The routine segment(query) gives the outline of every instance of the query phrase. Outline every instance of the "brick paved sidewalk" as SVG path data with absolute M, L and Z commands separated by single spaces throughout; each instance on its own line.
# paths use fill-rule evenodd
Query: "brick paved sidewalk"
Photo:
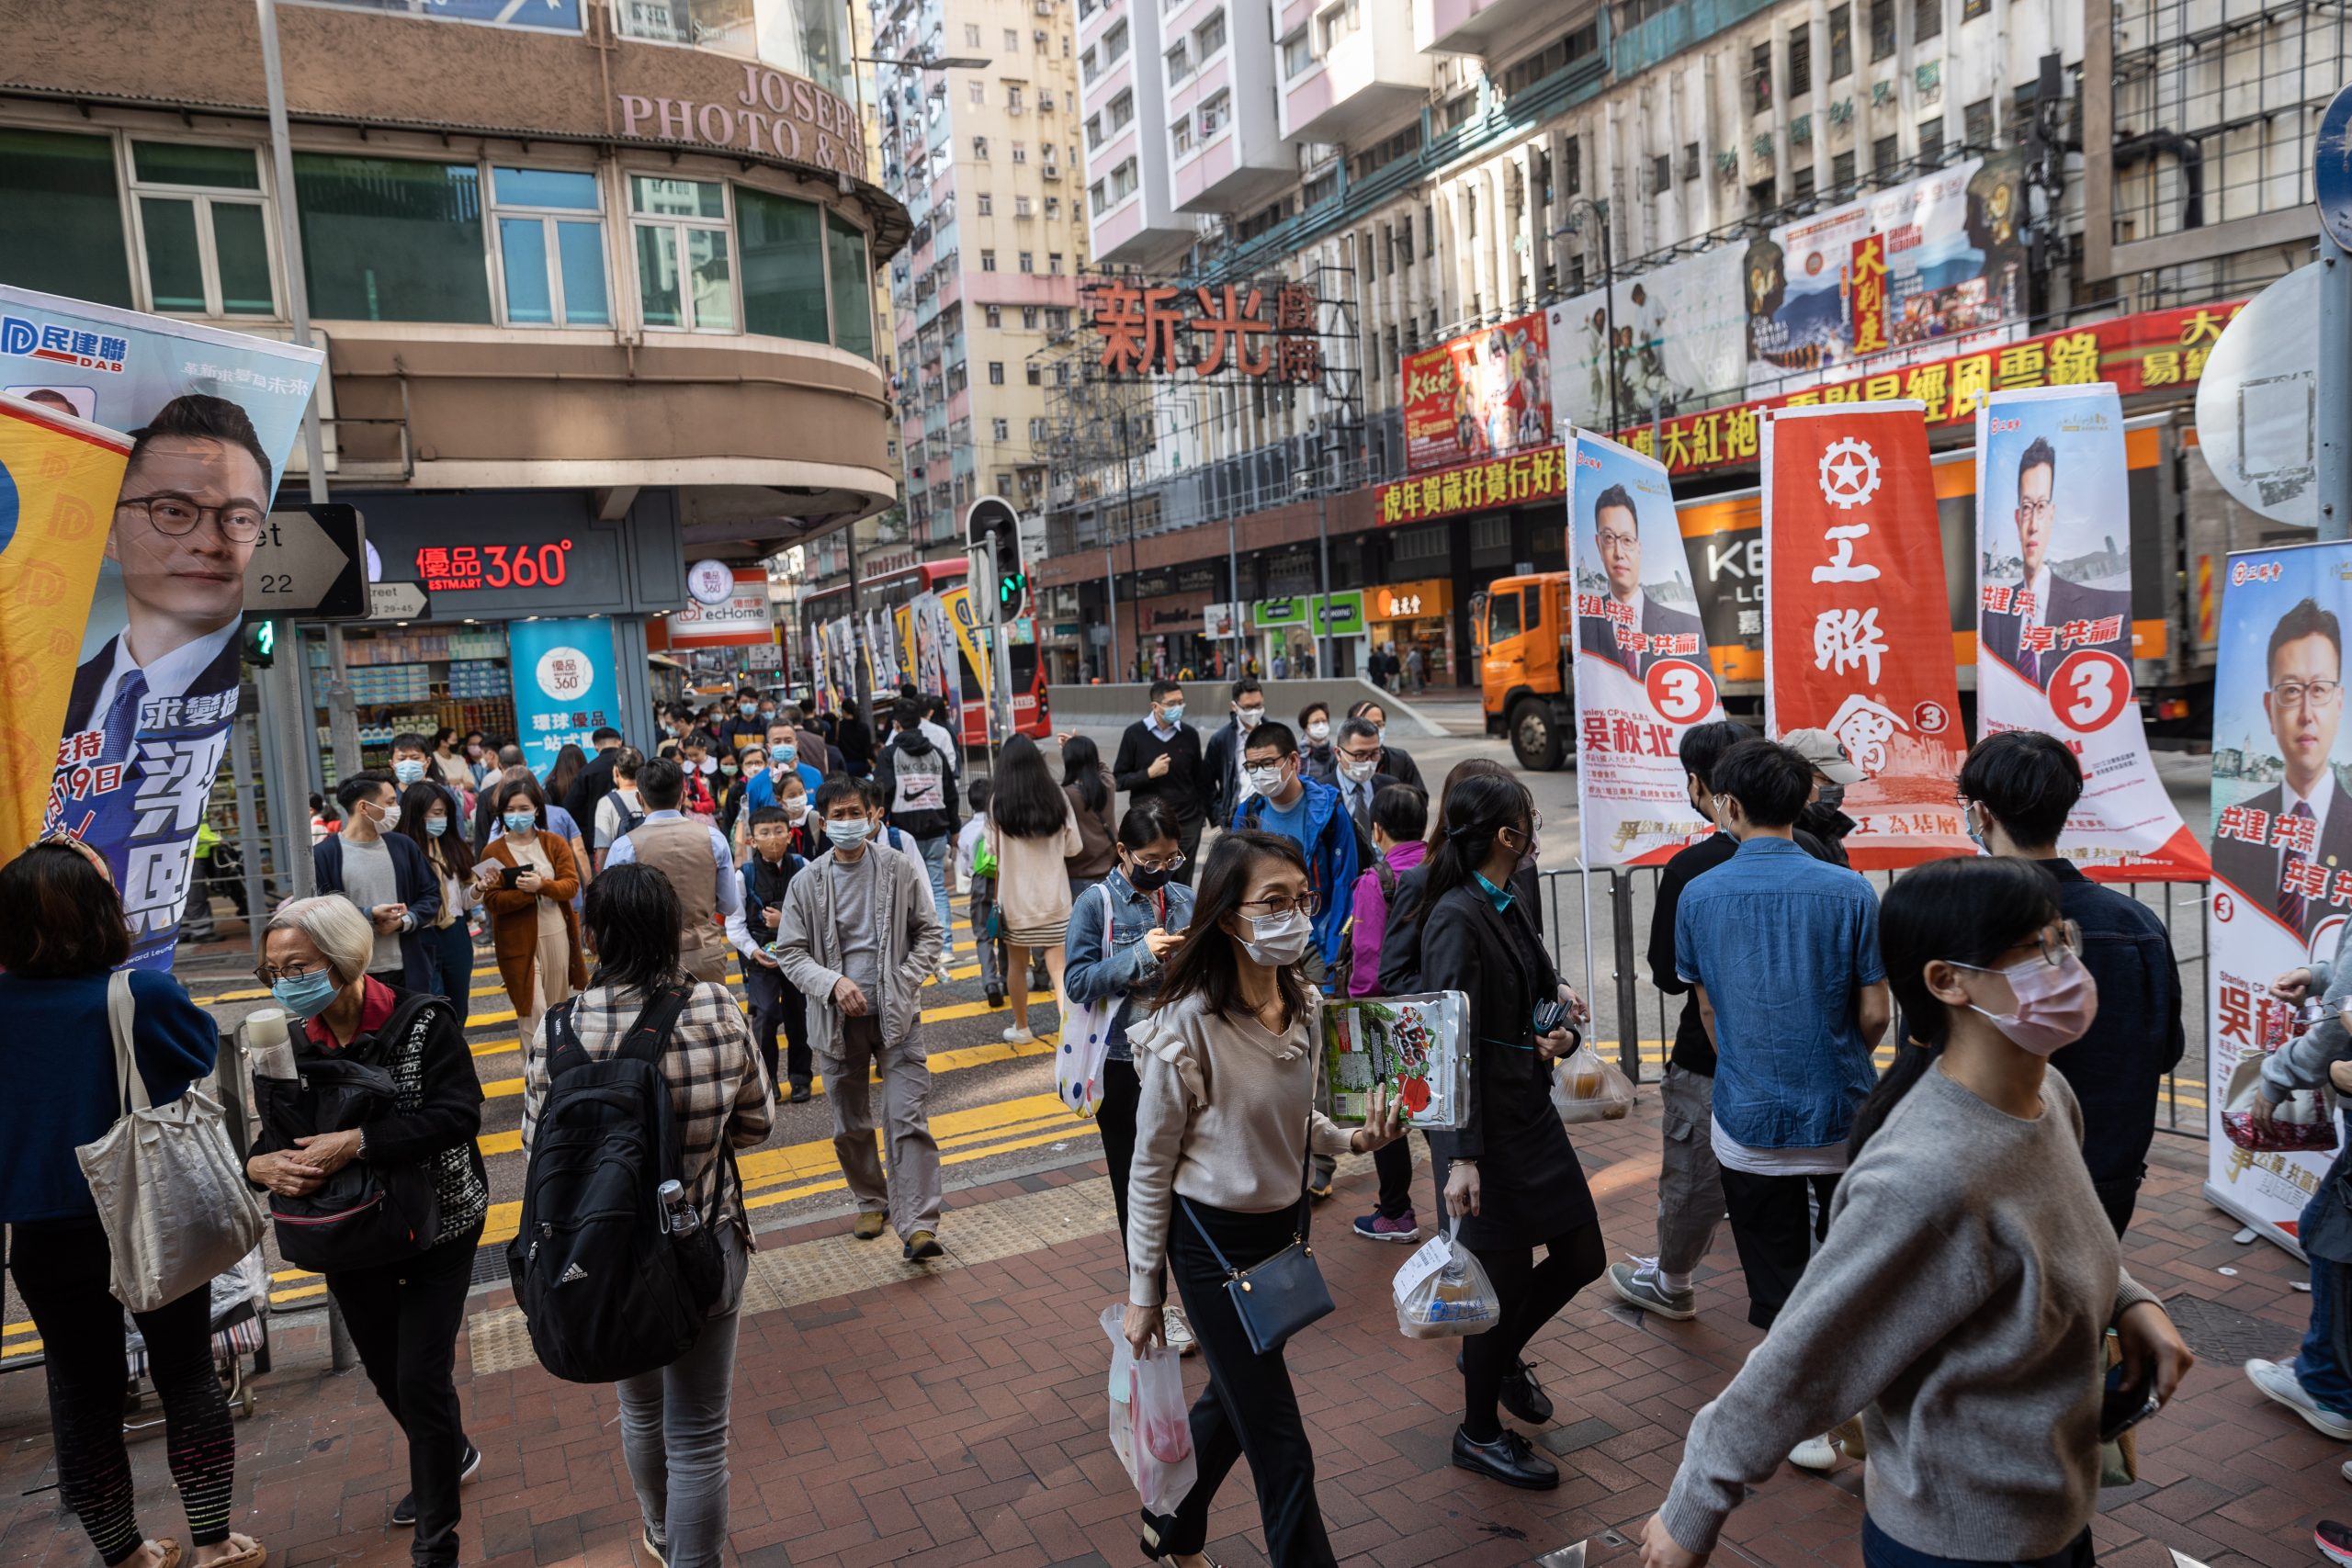
M 743 1568 L 850 1568 L 863 1564 L 1137 1564 L 1134 1496 L 1103 1437 L 1106 1345 L 1095 1320 L 1124 1278 L 1099 1161 L 950 1194 L 950 1265 L 921 1279 L 886 1246 L 854 1244 L 839 1219 L 766 1235 L 748 1295 L 734 1404 L 732 1546 Z M 1314 1438 L 1324 1509 L 1342 1560 L 1392 1568 L 1425 1563 L 1520 1563 L 1583 1540 L 1591 1563 L 1636 1562 L 1629 1545 L 1669 1481 L 1690 1415 L 1721 1386 L 1754 1338 L 1726 1235 L 1700 1278 L 1702 1317 L 1685 1325 L 1642 1318 L 1593 1286 L 1533 1346 L 1560 1418 L 1543 1439 L 1560 1460 L 1564 1484 L 1552 1495 L 1515 1494 L 1448 1467 L 1461 1388 L 1449 1342 L 1407 1342 L 1395 1331 L 1386 1286 L 1404 1252 L 1345 1234 L 1373 1187 L 1369 1161 L 1352 1161 L 1318 1220 L 1321 1258 L 1340 1311 L 1301 1337 L 1289 1358 Z M 2350 1454 L 2251 1392 L 2234 1358 L 2290 1351 L 2304 1321 L 2300 1268 L 2268 1244 L 2233 1245 L 2234 1224 L 2201 1198 L 2202 1145 L 2163 1137 L 2130 1249 L 2133 1271 L 2170 1301 L 2207 1358 L 2169 1411 L 2143 1429 L 2143 1483 L 2107 1495 L 2096 1539 L 2109 1568 L 2171 1568 L 2170 1547 L 2213 1568 L 2313 1562 L 2312 1521 L 2352 1512 L 2338 1464 Z M 500 1293 L 480 1299 L 458 1364 L 470 1435 L 487 1457 L 461 1527 L 466 1562 L 626 1568 L 637 1526 L 608 1390 L 561 1384 L 537 1369 Z M 284 1325 L 258 1416 L 239 1426 L 238 1521 L 289 1568 L 334 1561 L 362 1568 L 405 1563 L 408 1540 L 384 1524 L 405 1483 L 405 1452 L 359 1373 L 331 1376 L 316 1315 Z M 85 1565 L 85 1539 L 55 1505 L 54 1476 L 40 1378 L 0 1378 L 0 1564 Z M 1826 1481 L 1784 1469 L 1734 1517 L 1719 1563 L 1858 1563 L 1860 1467 L 1848 1462 Z M 1626 1122 L 1580 1130 L 1577 1141 L 1614 1254 L 1648 1247 L 1657 1132 L 1653 1100 Z M 1210 1550 L 1236 1567 L 1265 1562 L 1244 1466 L 1221 1493 Z M 159 1536 L 179 1529 L 158 1440 L 133 1446 L 145 1529 Z

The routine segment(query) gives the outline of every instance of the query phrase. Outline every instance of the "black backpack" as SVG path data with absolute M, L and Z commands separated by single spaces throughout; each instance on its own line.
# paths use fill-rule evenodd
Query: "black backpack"
M 327 1177 L 316 1190 L 299 1197 L 272 1193 L 269 1204 L 280 1254 L 288 1264 L 318 1273 L 376 1267 L 419 1255 L 435 1243 L 441 1224 L 435 1174 L 429 1162 L 386 1166 L 371 1160 L 353 1159 Z M 398 1112 L 396 1079 L 387 1067 L 341 1055 L 302 1058 L 295 1080 L 254 1076 L 256 1111 L 278 1145 L 290 1149 L 299 1136 L 350 1130 Z M 450 1007 L 440 998 L 412 994 L 375 1034 L 387 1054 L 397 1054 L 412 1031 L 430 1026 L 428 1009 Z
M 709 1216 L 687 1236 L 672 1235 L 657 1190 L 665 1180 L 683 1179 L 681 1140 L 660 1062 L 694 985 L 668 986 L 650 998 L 614 1055 L 601 1062 L 589 1058 L 573 1027 L 571 1002 L 550 1009 L 546 1021 L 550 1085 L 536 1122 L 517 1235 L 506 1248 L 510 1277 L 538 1360 L 554 1376 L 577 1383 L 610 1382 L 666 1366 L 692 1347 L 724 1283 L 724 1263 Z

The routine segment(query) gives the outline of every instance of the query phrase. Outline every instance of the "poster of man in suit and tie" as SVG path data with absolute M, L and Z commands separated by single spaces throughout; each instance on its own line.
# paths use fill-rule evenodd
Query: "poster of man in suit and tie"
M 1666 470 L 1654 461 L 1600 435 L 1577 432 L 1569 443 L 1568 552 L 1577 620 L 1574 688 L 1578 717 L 1578 783 L 1584 859 L 1591 866 L 1661 862 L 1705 826 L 1689 802 L 1679 756 L 1679 738 L 1690 726 L 1723 716 L 1692 586 L 1693 578 Z

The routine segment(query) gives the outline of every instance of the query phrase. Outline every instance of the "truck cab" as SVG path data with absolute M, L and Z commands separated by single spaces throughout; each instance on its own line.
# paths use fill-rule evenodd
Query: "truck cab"
M 1487 734 L 1508 736 L 1520 767 L 1532 770 L 1555 770 L 1563 764 L 1573 735 L 1572 668 L 1574 625 L 1571 577 L 1564 571 L 1500 577 L 1473 599 L 1471 612 L 1473 637 L 1481 672 L 1482 705 Z

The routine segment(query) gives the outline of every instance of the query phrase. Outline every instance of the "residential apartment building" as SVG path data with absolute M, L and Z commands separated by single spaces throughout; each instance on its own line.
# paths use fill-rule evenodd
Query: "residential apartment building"
M 1756 482 L 1753 446 L 1726 457 L 1708 413 L 1780 397 L 1841 397 L 1868 372 L 1907 371 L 1962 344 L 1992 350 L 2067 324 L 2237 299 L 2308 252 L 2310 127 L 2346 73 L 2343 28 L 2237 0 L 2099 0 L 2088 8 L 1963 0 L 1080 0 L 1078 38 L 1090 222 L 1102 263 L 1184 287 L 1300 281 L 1316 288 L 1328 374 L 1320 385 L 1281 389 L 1164 377 L 1144 390 L 1127 454 L 1055 469 L 1048 517 L 1048 651 L 1081 669 L 1214 663 L 1213 607 L 1273 602 L 1277 626 L 1296 595 L 1387 589 L 1417 615 L 1385 617 L 1367 592 L 1359 636 L 1420 643 L 1453 677 L 1472 683 L 1469 598 L 1498 573 L 1563 563 L 1557 496 L 1403 513 L 1385 496 L 1416 462 L 1404 434 L 1405 367 L 1413 355 L 1484 331 L 1547 354 L 1557 418 L 1658 442 L 1686 496 Z M 1849 221 L 1976 268 L 1964 285 L 1921 292 L 1881 358 L 1781 344 L 1787 266 L 1823 265 L 1806 236 Z M 1081 637 L 1116 602 L 1120 643 L 1106 660 Z M 2187 386 L 2134 386 L 2133 409 L 2186 405 Z M 1074 375 L 1097 357 L 1082 311 Z M 1299 632 L 1250 637 L 1261 661 Z

